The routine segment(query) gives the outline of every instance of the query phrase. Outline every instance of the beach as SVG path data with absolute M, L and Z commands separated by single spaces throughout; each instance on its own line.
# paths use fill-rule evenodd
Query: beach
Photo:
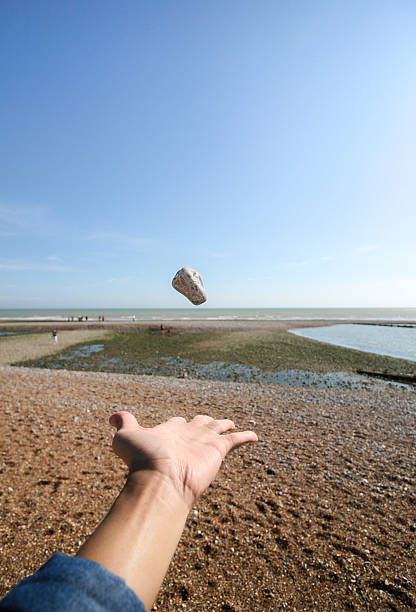
M 39 330 L 35 333 L 29 333 L 22 335 L 12 335 L 1 338 L 0 347 L 0 365 L 6 365 L 26 359 L 36 359 L 48 355 L 53 355 L 58 353 L 72 345 L 82 342 L 98 341 L 104 339 L 109 333 L 104 330 L 79 329 L 65 330 L 57 327 L 58 335 L 58 342 L 54 345 L 51 333 L 53 328 L 46 330 Z
M 112 429 L 107 421 L 111 413 L 120 409 L 132 411 L 143 426 L 152 426 L 176 414 L 189 419 L 198 414 L 232 418 L 239 429 L 254 429 L 260 438 L 256 445 L 242 447 L 227 458 L 217 478 L 189 515 L 185 530 L 154 610 L 225 611 L 325 610 L 414 610 L 416 605 L 416 464 L 415 455 L 416 393 L 392 388 L 374 392 L 180 379 L 164 377 L 0 366 L 1 424 L 4 435 L 1 441 L 2 464 L 1 595 L 57 551 L 73 554 L 106 513 L 123 484 L 126 471 L 111 449 Z
M 25 612 L 129 611 L 136 600 L 120 576 L 154 612 L 416 612 L 416 318 L 415 43 L 416 1 L 391 2 L 220 2 L 3 1 L 0 6 L 2 47 L 0 177 L 0 600 L 26 577 L 38 575 L 19 590 Z M 56 570 L 36 572 L 58 553 Z M 77 560 L 78 552 L 105 567 Z M 218 473 L 199 498 L 214 469 Z M 253 441 L 223 453 L 246 438 Z M 68 589 L 57 578 L 65 571 Z

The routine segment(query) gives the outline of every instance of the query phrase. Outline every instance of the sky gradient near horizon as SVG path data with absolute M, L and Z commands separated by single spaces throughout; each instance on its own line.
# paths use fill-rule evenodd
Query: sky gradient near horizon
M 185 307 L 188 302 L 169 286 L 174 273 L 183 265 L 197 269 L 205 279 L 209 307 L 410 307 L 416 305 L 416 5 L 413 0 L 350 2 L 211 1 L 145 2 L 122 0 L 116 3 L 93 0 L 69 2 L 6 0 L 0 4 L 0 308 L 35 307 Z

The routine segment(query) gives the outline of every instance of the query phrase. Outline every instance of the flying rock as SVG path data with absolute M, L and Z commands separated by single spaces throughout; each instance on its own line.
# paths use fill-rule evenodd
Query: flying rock
M 173 288 L 186 297 L 195 305 L 199 305 L 206 302 L 207 298 L 202 278 L 199 273 L 192 269 L 183 266 L 175 275 L 172 281 Z

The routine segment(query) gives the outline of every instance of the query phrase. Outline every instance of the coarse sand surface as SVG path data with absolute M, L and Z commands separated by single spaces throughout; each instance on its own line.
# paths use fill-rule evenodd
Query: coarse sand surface
M 259 443 L 238 449 L 226 459 L 218 477 L 190 514 L 182 538 L 154 609 L 166 611 L 218 612 L 231 611 L 399 611 L 416 609 L 416 458 L 416 392 L 398 389 L 382 391 L 354 391 L 190 380 L 111 374 L 42 370 L 4 366 L 0 367 L 1 481 L 1 590 L 3 594 L 58 550 L 72 555 L 103 517 L 122 486 L 126 471 L 111 449 L 112 430 L 107 419 L 114 410 L 127 409 L 134 413 L 142 425 L 151 426 L 176 414 L 189 418 L 201 413 L 233 419 L 239 429 L 254 429 L 259 436 Z

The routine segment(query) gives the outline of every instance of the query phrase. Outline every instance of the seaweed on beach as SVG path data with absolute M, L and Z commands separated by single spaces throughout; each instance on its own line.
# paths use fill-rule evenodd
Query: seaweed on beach
M 298 385 L 329 386 L 355 388 L 370 383 L 369 379 L 364 376 L 357 376 L 357 369 L 372 371 L 399 371 L 408 376 L 416 375 L 416 363 L 335 346 L 295 336 L 284 331 L 250 331 L 153 334 L 142 330 L 114 332 L 100 344 L 80 344 L 67 349 L 61 353 L 17 364 L 32 367 L 159 375 L 245 382 L 274 383 Z

